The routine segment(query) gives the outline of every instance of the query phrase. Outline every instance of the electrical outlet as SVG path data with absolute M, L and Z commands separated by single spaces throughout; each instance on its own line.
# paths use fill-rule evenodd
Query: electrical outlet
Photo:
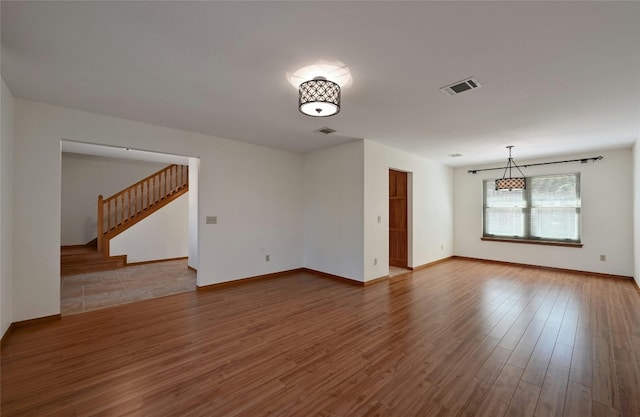
M 606 255 L 600 255 L 600 261 L 606 261 Z
M 375 265 L 377 265 L 377 258 L 374 258 L 373 263 Z
M 268 262 L 270 261 L 270 255 L 267 254 L 265 258 L 267 263 Z
M 444 246 L 442 243 L 441 245 L 441 250 L 445 249 L 444 248 Z
M 206 216 L 206 224 L 217 224 L 217 216 Z

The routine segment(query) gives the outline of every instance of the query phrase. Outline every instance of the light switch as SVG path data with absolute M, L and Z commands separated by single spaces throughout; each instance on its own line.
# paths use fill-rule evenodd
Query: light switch
M 217 216 L 207 216 L 206 219 L 206 224 L 217 224 Z

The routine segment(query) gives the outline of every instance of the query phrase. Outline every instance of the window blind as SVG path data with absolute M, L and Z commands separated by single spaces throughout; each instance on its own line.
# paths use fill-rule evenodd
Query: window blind
M 495 179 L 484 180 L 484 237 L 505 237 L 519 239 L 525 239 L 580 242 L 580 210 L 581 206 L 580 191 L 580 178 L 579 173 L 527 177 L 527 189 L 510 191 L 504 190 L 495 190 Z

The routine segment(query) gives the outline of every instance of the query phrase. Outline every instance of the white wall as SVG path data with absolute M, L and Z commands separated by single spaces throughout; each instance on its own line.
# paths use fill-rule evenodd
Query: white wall
M 12 206 L 13 198 L 13 106 L 14 98 L 3 78 L 1 82 L 0 125 L 0 336 L 4 335 L 13 320 L 12 284 L 13 274 L 13 252 L 12 248 L 13 230 L 13 210 Z
M 453 169 L 370 141 L 364 140 L 305 154 L 305 212 L 305 238 L 304 265 L 308 268 L 360 281 L 366 281 L 385 276 L 389 274 L 389 241 L 388 226 L 389 206 L 388 185 L 390 168 L 411 172 L 410 209 L 413 214 L 413 222 L 410 235 L 410 266 L 418 266 L 451 256 L 453 252 Z M 377 257 L 377 265 L 372 261 Z
M 49 105 L 16 98 L 14 105 L 14 213 L 21 213 L 14 217 L 14 321 L 57 314 L 60 310 L 59 251 L 60 244 L 61 170 L 60 143 L 62 139 L 191 156 L 200 158 L 199 193 L 199 244 L 198 286 L 302 267 L 303 205 L 301 197 L 303 156 L 297 154 L 219 138 Z M 218 225 L 204 225 L 204 216 L 218 216 Z M 271 254 L 271 262 L 265 262 L 265 253 Z
M 62 156 L 62 180 L 61 245 L 73 245 L 84 244 L 96 238 L 97 232 L 97 197 L 102 194 L 105 199 L 169 165 L 168 164 L 144 161 L 139 161 L 69 153 L 64 152 Z
M 189 158 L 189 188 L 191 192 L 187 194 L 189 199 L 188 228 L 189 239 L 188 250 L 188 266 L 197 270 L 198 268 L 198 192 L 199 182 L 198 182 L 200 162 L 199 158 Z
M 569 269 L 626 276 L 634 276 L 633 241 L 633 190 L 632 185 L 633 169 L 631 148 L 574 155 L 561 155 L 557 157 L 531 161 L 517 160 L 518 165 L 530 163 L 583 158 L 599 155 L 605 157 L 601 161 L 584 164 L 577 163 L 539 166 L 524 169 L 524 173 L 529 176 L 560 173 L 581 172 L 581 211 L 583 248 L 578 248 L 499 242 L 480 241 L 483 230 L 482 185 L 483 179 L 501 177 L 502 171 L 491 171 L 472 174 L 466 173 L 469 168 L 484 168 L 480 166 L 457 168 L 454 175 L 455 203 L 454 217 L 455 229 L 455 255 Z M 504 166 L 505 161 L 485 166 L 487 167 Z M 607 262 L 599 261 L 601 253 L 607 256 Z
M 365 280 L 374 279 L 389 274 L 389 235 L 388 231 L 389 205 L 389 169 L 410 172 L 409 206 L 408 210 L 412 221 L 409 238 L 409 267 L 416 267 L 453 255 L 453 170 L 443 165 L 370 141 L 364 141 L 365 156 L 364 213 L 364 262 Z M 373 261 L 375 257 L 378 261 L 376 266 Z M 382 220 L 378 224 L 378 215 Z
M 364 232 L 363 228 L 364 144 L 362 140 L 304 154 L 304 266 L 311 269 L 359 281 L 364 281 L 363 260 Z
M 12 181 L 5 181 L 8 142 L 4 120 L 12 118 L 3 103 L 2 154 L 2 231 L 4 240 L 7 226 L 13 224 L 13 249 L 4 247 L 1 255 L 13 261 L 13 317 L 8 321 L 20 321 L 59 313 L 59 260 L 61 204 L 61 160 L 60 143 L 63 139 L 200 157 L 198 216 L 198 286 L 298 268 L 302 266 L 361 281 L 385 275 L 388 258 L 388 168 L 412 172 L 412 206 L 414 220 L 412 242 L 412 265 L 416 266 L 446 257 L 452 254 L 623 275 L 634 275 L 632 223 L 633 215 L 632 186 L 629 180 L 633 174 L 631 149 L 603 152 L 604 160 L 593 164 L 560 165 L 526 170 L 529 175 L 582 170 L 583 232 L 584 248 L 578 249 L 479 241 L 482 231 L 482 175 L 469 175 L 464 168 L 456 169 L 453 176 L 453 193 L 451 169 L 369 141 L 359 141 L 302 155 L 214 137 L 94 114 L 20 99 L 13 99 L 13 214 L 7 222 L 5 189 Z M 219 224 L 205 225 L 205 216 L 217 216 Z M 372 268 L 372 257 L 378 257 L 379 268 Z M 607 254 L 608 262 L 599 262 L 599 254 Z M 3 314 L 7 294 L 2 286 Z M 383 223 L 377 224 L 377 215 L 382 215 Z M 3 284 L 6 264 L 2 262 Z
M 176 258 L 187 257 L 189 252 L 189 193 L 186 193 L 118 235 L 110 241 L 110 252 L 111 256 L 120 255 L 127 255 L 127 262 L 131 263 Z
M 633 255 L 634 261 L 634 278 L 637 285 L 640 286 L 640 147 L 639 149 L 640 139 L 633 145 L 633 182 L 632 180 L 633 188 L 633 219 L 634 251 Z

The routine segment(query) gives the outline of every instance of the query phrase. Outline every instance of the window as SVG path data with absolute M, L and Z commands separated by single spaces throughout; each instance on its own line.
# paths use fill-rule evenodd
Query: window
M 560 242 L 580 243 L 580 178 L 579 173 L 527 177 L 527 189 L 510 191 L 502 190 L 495 190 L 495 180 L 484 180 L 484 237 Z

